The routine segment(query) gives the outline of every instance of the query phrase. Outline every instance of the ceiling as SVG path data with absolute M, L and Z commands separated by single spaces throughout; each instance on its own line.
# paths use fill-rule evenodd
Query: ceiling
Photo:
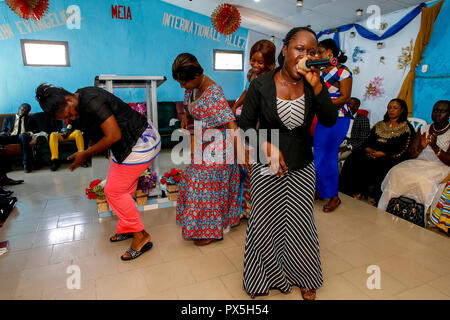
M 330 28 L 352 23 L 363 21 L 373 14 L 372 12 L 367 13 L 367 8 L 371 5 L 376 5 L 380 7 L 382 15 L 402 9 L 415 6 L 425 1 L 415 0 L 303 0 L 303 7 L 296 7 L 297 0 L 260 0 L 257 2 L 254 0 L 161 0 L 163 1 L 202 14 L 209 16 L 217 6 L 223 3 L 229 3 L 235 5 L 239 10 L 241 14 L 241 26 L 260 32 L 282 38 L 293 27 L 311 25 L 312 29 L 317 32 Z M 359 17 L 356 14 L 356 9 L 364 9 L 364 15 Z

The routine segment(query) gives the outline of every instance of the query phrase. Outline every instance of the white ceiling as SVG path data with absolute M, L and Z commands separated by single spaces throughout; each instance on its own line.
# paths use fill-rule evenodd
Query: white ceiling
M 365 12 L 370 5 L 379 5 L 382 15 L 406 8 L 413 7 L 425 1 L 417 0 L 303 0 L 303 7 L 296 7 L 297 0 L 260 0 L 258 3 L 253 0 L 161 0 L 163 1 L 202 14 L 209 16 L 217 6 L 223 3 L 229 3 L 234 5 L 239 8 L 241 15 L 241 26 L 260 32 L 282 38 L 293 27 L 311 25 L 312 29 L 317 32 L 330 28 L 365 20 L 373 14 Z M 365 14 L 361 17 L 356 16 L 356 9 L 363 9 Z

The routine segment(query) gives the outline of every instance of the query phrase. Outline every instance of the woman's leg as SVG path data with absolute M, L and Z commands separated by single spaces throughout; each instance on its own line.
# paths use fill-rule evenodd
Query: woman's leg
M 134 233 L 133 243 L 132 241 L 131 249 L 138 251 L 150 240 L 150 235 L 144 230 L 144 226 L 141 220 L 140 213 L 136 205 L 133 195 L 135 193 L 139 177 L 148 167 L 150 163 L 137 165 L 124 165 L 116 164 L 111 159 L 105 189 L 106 199 L 111 207 L 118 217 L 117 234 Z M 126 253 L 125 256 L 130 254 Z
M 316 126 L 314 138 L 314 161 L 317 175 L 316 188 L 321 198 L 329 198 L 330 200 L 324 207 L 324 211 L 327 212 L 333 211 L 340 203 L 338 195 L 339 173 L 338 158 L 339 147 L 344 139 L 349 127 L 350 118 L 346 117 L 339 118 L 334 126 L 329 128 L 324 126 L 318 122 Z

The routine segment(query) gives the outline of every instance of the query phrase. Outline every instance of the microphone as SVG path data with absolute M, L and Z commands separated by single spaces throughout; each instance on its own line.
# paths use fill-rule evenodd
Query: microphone
M 311 71 L 310 67 L 314 66 L 315 67 L 335 66 L 339 63 L 338 62 L 337 58 L 333 58 L 314 60 L 307 60 L 307 57 L 303 57 L 297 64 L 297 69 L 300 69 L 306 71 Z

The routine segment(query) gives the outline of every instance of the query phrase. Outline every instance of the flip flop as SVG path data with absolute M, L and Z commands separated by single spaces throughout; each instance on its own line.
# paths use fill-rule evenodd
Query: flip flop
M 129 253 L 131 257 L 129 258 L 124 258 L 122 254 L 121 259 L 121 260 L 126 261 L 132 260 L 135 259 L 141 255 L 145 252 L 151 249 L 153 245 L 152 242 L 149 241 L 142 247 L 140 251 L 136 251 L 132 249 L 131 248 L 126 251 L 127 252 Z
M 116 242 L 123 241 L 128 239 L 133 238 L 133 233 L 126 233 L 124 234 L 117 234 L 115 235 L 116 239 L 115 240 L 111 239 L 115 236 L 113 236 L 110 238 L 110 242 Z

